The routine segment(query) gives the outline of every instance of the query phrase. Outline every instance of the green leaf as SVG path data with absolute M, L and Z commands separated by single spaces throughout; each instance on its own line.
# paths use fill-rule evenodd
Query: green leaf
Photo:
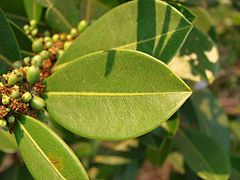
M 239 180 L 240 176 L 240 157 L 236 156 L 237 157 L 231 157 L 232 172 L 231 176 L 231 180 Z
M 141 0 L 137 1 L 132 1 L 124 4 L 112 10 L 100 18 L 87 28 L 68 49 L 58 63 L 58 65 L 66 63 L 86 54 L 97 51 L 113 49 L 125 49 L 136 50 L 144 52 L 154 56 L 162 61 L 167 62 L 171 60 L 171 59 L 179 49 L 183 43 L 192 26 L 188 20 L 174 8 L 164 2 L 157 0 Z
M 202 32 L 195 28 L 193 28 L 186 40 L 185 43 L 181 49 L 179 55 L 177 56 L 170 62 L 169 67 L 181 77 L 181 78 L 193 81 L 194 82 L 205 81 L 211 83 L 213 82 L 218 71 L 219 64 L 218 59 L 219 59 L 219 55 L 218 50 L 216 44 L 212 41 L 210 37 L 207 36 Z
M 73 1 L 53 0 L 36 0 L 38 3 L 45 7 L 49 7 L 48 8 L 45 15 L 46 16 L 46 20 L 49 26 L 54 30 L 60 32 L 69 32 L 71 29 L 72 28 L 76 26 L 80 20 L 80 16 L 78 10 Z
M 16 165 L 13 165 L 8 168 L 2 172 L 1 171 L 0 178 L 2 180 L 33 180 L 33 178 L 27 169 L 24 165 L 20 165 L 14 164 Z
M 17 122 L 15 129 L 15 134 L 18 145 L 23 159 L 32 175 L 36 179 L 88 179 L 87 175 L 82 165 L 78 159 L 72 151 L 54 132 L 41 122 L 34 119 L 28 116 L 21 116 Z
M 50 77 L 46 82 L 47 87 L 46 100 L 48 112 L 52 118 L 68 130 L 85 137 L 96 139 L 109 139 L 113 140 L 130 138 L 139 136 L 152 130 L 160 125 L 173 115 L 191 94 L 191 90 L 187 87 L 185 83 L 172 73 L 165 64 L 146 54 L 137 51 L 121 50 L 117 51 L 113 50 L 90 54 L 80 58 L 64 67 Z
M 192 130 L 188 129 L 190 130 L 180 131 L 180 132 L 176 139 L 176 146 L 184 156 L 187 163 L 192 169 L 192 170 L 196 172 L 198 176 L 204 179 L 219 180 L 225 180 L 229 179 L 230 173 L 230 162 L 227 155 L 219 144 L 214 140 L 206 135 L 195 130 L 196 131 Z
M 14 136 L 12 135 L 8 132 L 1 130 L 0 131 L 0 151 L 2 151 L 6 153 L 14 153 L 18 150 L 16 142 Z
M 37 21 L 39 21 L 41 17 L 42 13 L 42 7 L 34 0 L 24 0 L 24 4 L 27 15 L 29 20 L 33 20 L 33 19 Z
M 11 67 L 13 61 L 18 60 L 22 59 L 21 58 L 19 47 L 13 31 L 7 20 L 7 19 L 2 10 L 0 9 L 0 50 L 0 74 L 6 72 L 7 72 L 8 68 Z
M 194 109 L 195 114 L 196 112 L 196 117 L 198 125 L 201 131 L 208 135 L 217 141 L 223 148 L 227 152 L 229 151 L 230 147 L 230 136 L 228 118 L 221 106 L 219 104 L 217 100 L 210 91 L 206 89 L 206 90 L 199 91 L 195 92 L 191 98 L 191 102 L 192 102 Z
M 20 47 L 20 52 L 23 54 L 21 55 L 26 55 L 30 56 L 28 55 L 33 55 L 32 50 L 32 42 L 27 36 L 24 32 L 17 24 L 12 21 L 13 20 L 8 19 L 8 21 L 10 24 L 12 28 L 17 39 L 18 43 Z

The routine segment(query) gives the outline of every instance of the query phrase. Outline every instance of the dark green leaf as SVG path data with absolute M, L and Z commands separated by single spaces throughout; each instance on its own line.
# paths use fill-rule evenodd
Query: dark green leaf
M 13 31 L 7 20 L 7 19 L 2 10 L 0 8 L 0 74 L 6 72 L 7 72 L 8 68 L 12 66 L 12 62 L 18 60 L 22 59 L 21 58 L 19 47 Z
M 138 1 L 132 1 L 124 4 L 112 10 L 100 18 L 91 25 L 79 37 L 68 49 L 58 63 L 58 65 L 71 61 L 79 57 L 95 51 L 114 49 L 128 49 L 141 51 L 150 54 L 164 62 L 169 62 L 182 45 L 187 35 L 192 27 L 191 23 L 181 14 L 174 8 L 164 2 L 157 0 L 140 0 Z
M 87 175 L 82 165 L 78 159 L 69 147 L 51 130 L 47 126 L 40 122 L 28 116 L 21 116 L 16 125 L 15 130 L 15 134 L 19 149 L 24 160 L 29 170 L 35 179 L 88 179 Z
M 227 155 L 219 144 L 214 140 L 206 135 L 195 130 L 189 130 L 183 131 L 180 132 L 176 139 L 176 146 L 184 156 L 187 163 L 197 175 L 204 179 L 219 180 L 225 180 L 229 179 L 230 173 L 230 162 Z
M 47 86 L 46 100 L 48 111 L 51 117 L 65 128 L 75 133 L 85 137 L 97 139 L 110 139 L 114 140 L 140 136 L 159 126 L 169 118 L 185 101 L 191 94 L 191 90 L 187 87 L 185 83 L 172 73 L 165 64 L 150 56 L 141 52 L 125 50 L 109 51 L 94 53 L 80 58 L 65 66 L 46 80 Z
M 77 25 L 80 19 L 80 16 L 78 10 L 73 1 L 53 0 L 36 0 L 37 2 L 45 7 L 49 7 L 48 8 L 46 12 L 46 20 L 49 26 L 54 30 L 60 32 L 68 32 L 74 27 Z
M 24 165 L 18 165 L 17 164 L 10 166 L 10 167 L 3 171 L 0 175 L 0 179 L 3 180 L 33 180 L 33 178 L 27 169 Z
M 33 19 L 37 21 L 39 21 L 41 17 L 42 13 L 42 7 L 34 0 L 24 0 L 24 4 L 26 12 L 28 16 L 29 21 L 30 20 L 34 20 Z

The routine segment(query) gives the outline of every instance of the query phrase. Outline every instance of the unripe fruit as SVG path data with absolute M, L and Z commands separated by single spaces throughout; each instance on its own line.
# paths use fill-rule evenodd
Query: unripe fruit
M 59 35 L 58 34 L 54 34 L 52 37 L 53 42 L 57 42 L 59 39 Z
M 40 71 L 38 67 L 32 66 L 28 68 L 27 73 L 27 80 L 29 84 L 33 84 L 37 82 L 39 79 Z
M 42 59 L 48 59 L 50 57 L 50 53 L 48 51 L 44 50 L 40 52 L 40 57 L 41 55 Z
M 2 98 L 2 104 L 5 105 L 9 105 L 10 103 L 10 97 L 6 95 L 3 95 Z
M 11 116 L 8 116 L 7 121 L 9 124 L 13 124 L 15 121 L 15 117 L 13 115 L 9 115 Z
M 12 74 L 15 74 L 17 76 L 17 80 L 18 82 L 22 80 L 23 78 L 23 72 L 19 71 L 21 70 L 16 69 L 12 71 Z
M 78 27 L 78 31 L 81 32 L 86 28 L 88 24 L 87 21 L 83 20 L 79 22 Z
M 36 55 L 32 58 L 31 63 L 33 66 L 41 67 L 42 65 L 42 57 L 40 55 Z
M 32 99 L 32 95 L 28 92 L 27 92 L 23 94 L 22 97 L 22 101 L 24 102 L 28 102 Z
M 23 60 L 24 64 L 27 65 L 30 63 L 31 59 L 30 57 L 25 57 Z
M 23 29 L 25 30 L 23 31 L 29 30 L 29 25 L 24 25 Z
M 38 29 L 36 28 L 31 31 L 32 36 L 36 36 L 38 33 Z
M 36 19 L 35 21 L 34 19 L 30 21 L 30 25 L 33 27 L 36 27 L 37 24 Z
M 49 41 L 45 43 L 46 48 L 51 48 L 53 44 L 52 41 Z
M 39 40 L 35 40 L 32 45 L 32 50 L 35 52 L 39 52 L 43 50 L 43 43 Z
M 78 34 L 78 32 L 76 28 L 72 28 L 74 29 L 71 29 L 70 34 L 74 37 L 76 37 Z
M 45 102 L 41 97 L 37 96 L 33 96 L 30 102 L 30 105 L 33 109 L 41 111 L 39 110 L 43 110 L 43 109 L 45 106 Z
M 18 82 L 18 78 L 16 74 L 15 73 L 11 73 L 8 78 L 8 84 L 10 85 L 14 85 Z
M 44 37 L 44 42 L 48 42 L 53 40 L 48 36 L 46 37 Z
M 11 98 L 18 98 L 20 96 L 19 87 L 17 86 L 18 87 L 14 87 L 11 93 Z
M 0 127 L 2 127 L 2 128 L 6 126 L 7 124 L 6 120 L 2 119 L 0 119 Z

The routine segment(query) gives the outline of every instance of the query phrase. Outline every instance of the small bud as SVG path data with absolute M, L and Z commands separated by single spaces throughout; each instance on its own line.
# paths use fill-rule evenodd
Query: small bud
M 44 50 L 40 52 L 40 57 L 41 55 L 42 59 L 48 59 L 50 57 L 50 53 L 48 51 Z
M 44 31 L 44 36 L 50 36 L 50 31 Z
M 44 42 L 48 42 L 53 40 L 48 36 L 46 37 L 44 37 Z
M 73 40 L 73 36 L 69 34 L 66 36 L 67 41 L 68 40 L 69 41 Z
M 23 94 L 22 97 L 22 101 L 27 103 L 28 102 L 32 99 L 32 95 L 28 92 L 27 92 Z
M 31 31 L 32 36 L 34 36 L 35 37 L 38 33 L 38 29 L 36 28 Z
M 25 57 L 23 60 L 23 61 L 25 65 L 29 65 L 29 64 L 31 60 L 31 58 L 29 57 Z
M 41 111 L 39 110 L 43 110 L 43 109 L 45 106 L 45 102 L 41 97 L 37 96 L 33 96 L 30 102 L 30 105 L 33 109 Z
M 29 29 L 29 24 L 28 26 L 27 24 L 23 26 L 24 31 L 30 30 Z
M 14 85 L 18 82 L 18 78 L 16 74 L 15 73 L 11 73 L 8 77 L 8 84 L 10 85 Z
M 32 50 L 35 52 L 39 52 L 43 50 L 43 43 L 39 40 L 35 40 L 32 45 Z
M 70 32 L 70 34 L 74 37 L 76 37 L 78 34 L 78 32 L 76 28 L 72 28 Z
M 33 19 L 33 20 L 30 21 L 30 25 L 33 27 L 36 27 L 37 23 L 37 21 Z
M 5 105 L 9 105 L 10 103 L 10 97 L 6 95 L 3 95 L 2 98 L 2 104 Z
M 64 44 L 64 50 L 65 50 L 70 46 L 72 42 L 66 41 Z
M 45 43 L 46 48 L 51 48 L 53 44 L 52 41 L 49 41 Z
M 15 69 L 15 71 L 14 69 L 12 73 L 16 75 L 17 76 L 17 80 L 18 82 L 22 80 L 23 78 L 23 72 L 19 71 L 21 70 Z
M 37 82 L 39 79 L 40 71 L 38 67 L 32 66 L 28 68 L 27 73 L 27 81 L 30 83 L 28 84 L 33 84 Z
M 32 58 L 31 63 L 33 66 L 41 67 L 42 65 L 42 56 L 38 55 L 36 55 Z
M 10 108 L 6 108 L 6 111 L 9 112 L 12 110 Z
M 57 53 L 57 59 L 60 59 L 64 53 L 64 52 L 65 51 L 60 49 Z
M 11 93 L 11 98 L 15 98 L 13 99 L 20 97 L 19 87 L 17 86 L 19 88 L 13 88 L 12 92 Z
M 65 34 L 61 34 L 60 37 L 60 38 L 61 41 L 65 41 L 66 37 L 66 35 Z
M 59 35 L 58 34 L 54 34 L 52 37 L 53 42 L 55 42 L 59 41 Z
M 86 28 L 88 24 L 87 21 L 83 20 L 79 22 L 78 27 L 78 31 L 81 32 Z
M 7 126 L 7 124 L 6 120 L 2 119 L 0 119 L 0 127 L 2 127 L 2 128 L 6 126 Z
M 7 121 L 9 124 L 13 124 L 15 121 L 15 117 L 12 115 L 11 115 L 7 117 Z

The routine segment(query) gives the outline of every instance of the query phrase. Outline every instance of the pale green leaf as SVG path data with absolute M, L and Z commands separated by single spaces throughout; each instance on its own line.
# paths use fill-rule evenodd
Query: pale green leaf
M 220 180 L 225 180 L 229 179 L 230 173 L 230 162 L 227 155 L 219 144 L 213 139 L 202 133 L 195 130 L 189 130 L 181 131 L 180 132 L 176 139 L 176 145 L 179 150 L 184 156 L 185 160 L 192 170 L 197 173 L 197 175 L 203 179 Z
M 7 72 L 8 68 L 12 66 L 12 62 L 18 60 L 22 59 L 21 58 L 19 47 L 15 36 L 13 30 L 12 30 L 10 25 L 8 22 L 6 17 L 1 9 L 0 10 L 0 74 L 6 72 Z
M 182 45 L 187 35 L 192 27 L 191 23 L 181 14 L 176 9 L 164 2 L 157 0 L 140 0 L 138 1 L 132 1 L 124 4 L 113 9 L 97 20 L 82 33 L 79 37 L 68 49 L 58 63 L 58 65 L 71 61 L 79 57 L 95 51 L 114 49 L 126 49 L 142 51 L 151 55 L 165 62 L 169 62 Z
M 47 85 L 46 101 L 49 114 L 53 119 L 67 129 L 82 136 L 95 139 L 110 139 L 115 140 L 136 137 L 148 132 L 159 126 L 174 114 L 191 94 L 191 90 L 187 87 L 185 83 L 171 72 L 166 65 L 154 58 L 144 53 L 134 51 L 124 50 L 114 51 L 109 51 L 94 53 L 80 58 L 67 65 L 55 73 L 46 81 Z
M 7 153 L 14 153 L 16 152 L 18 148 L 17 147 L 16 141 L 14 137 L 14 135 L 13 135 L 8 132 L 4 131 L 1 128 L 0 133 L 0 151 Z
M 34 0 L 24 0 L 24 4 L 27 15 L 29 20 L 33 20 L 33 19 L 37 21 L 39 21 L 41 17 L 42 13 L 42 7 Z
M 59 138 L 56 134 L 43 123 L 32 118 L 28 116 L 21 116 L 17 122 L 15 129 L 15 134 L 18 145 L 20 151 L 24 161 L 30 172 L 35 179 L 84 179 L 88 179 L 87 175 L 82 165 L 71 149 L 67 146 L 65 142 Z

